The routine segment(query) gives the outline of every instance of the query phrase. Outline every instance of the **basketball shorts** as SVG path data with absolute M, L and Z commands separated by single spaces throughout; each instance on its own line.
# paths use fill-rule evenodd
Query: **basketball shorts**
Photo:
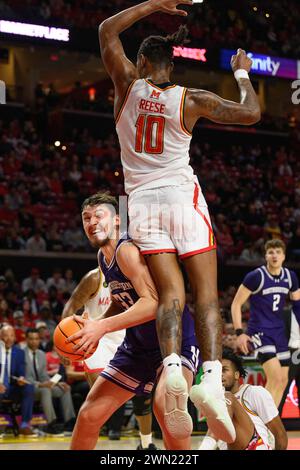
M 179 186 L 172 186 L 136 191 L 129 196 L 128 206 L 129 218 L 129 234 L 143 255 L 167 252 L 177 253 L 181 259 L 217 248 L 211 224 L 208 208 L 197 179 L 195 180 Z
M 277 357 L 280 362 L 281 366 L 289 366 L 290 362 L 291 356 L 288 346 L 288 340 L 284 328 L 277 328 L 275 329 L 265 329 L 263 332 L 261 331 L 248 330 L 248 334 L 251 338 L 255 356 L 261 364 L 265 363 L 267 361 L 272 358 Z
M 107 334 L 100 339 L 98 346 L 94 354 L 84 361 L 84 370 L 88 373 L 96 373 L 101 371 L 106 368 L 110 361 L 114 356 L 118 348 L 124 339 L 125 334 L 125 330 L 121 330 Z
M 125 340 L 118 349 L 114 357 L 106 368 L 100 375 L 106 379 L 125 389 L 130 391 L 136 395 L 150 395 L 155 384 L 163 368 L 162 357 L 159 348 L 152 350 L 145 350 L 134 347 L 129 344 Z M 182 365 L 192 371 L 194 375 L 197 373 L 199 364 L 199 350 L 193 337 L 184 341 L 181 353 Z

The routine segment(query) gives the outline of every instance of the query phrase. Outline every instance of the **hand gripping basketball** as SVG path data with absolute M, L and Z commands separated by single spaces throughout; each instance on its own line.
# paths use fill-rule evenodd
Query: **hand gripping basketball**
M 66 341 L 68 343 L 76 343 L 72 350 L 76 353 L 84 354 L 86 358 L 92 354 L 98 346 L 99 340 L 103 337 L 106 332 L 106 322 L 102 320 L 97 321 L 88 319 L 84 319 L 80 316 L 74 315 L 72 318 L 80 324 L 81 328 L 80 330 L 70 336 Z

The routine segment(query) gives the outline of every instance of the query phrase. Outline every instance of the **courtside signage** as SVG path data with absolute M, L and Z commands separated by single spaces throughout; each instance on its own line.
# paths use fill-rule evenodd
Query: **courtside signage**
M 69 29 L 59 28 L 48 26 L 39 25 L 23 23 L 3 20 L 0 20 L 0 33 L 11 34 L 22 36 L 33 37 L 43 39 L 60 41 L 69 42 Z
M 249 52 L 247 55 L 253 62 L 251 71 L 256 74 L 275 77 L 279 77 L 289 79 L 295 79 L 299 78 L 300 68 L 299 61 L 295 60 L 276 57 Z M 227 70 L 231 70 L 231 66 L 230 63 L 232 55 L 236 54 L 236 50 L 227 50 L 221 49 L 221 68 Z

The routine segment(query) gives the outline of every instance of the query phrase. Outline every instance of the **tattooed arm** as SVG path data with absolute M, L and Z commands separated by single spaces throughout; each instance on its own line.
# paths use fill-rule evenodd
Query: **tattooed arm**
M 261 116 L 260 107 L 257 96 L 250 80 L 246 78 L 238 78 L 237 82 L 240 92 L 240 103 L 224 99 L 215 94 L 208 91 L 189 89 L 186 96 L 185 111 L 185 124 L 188 130 L 192 129 L 199 118 L 202 117 L 209 119 L 214 122 L 222 124 L 233 124 L 250 125 L 258 122 Z M 233 72 L 239 69 L 243 69 L 249 72 L 251 67 L 252 62 L 243 50 L 239 49 L 237 55 L 233 56 L 231 63 Z

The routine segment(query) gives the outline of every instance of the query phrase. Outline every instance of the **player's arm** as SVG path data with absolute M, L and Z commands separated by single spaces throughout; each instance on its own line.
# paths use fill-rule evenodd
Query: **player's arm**
M 185 123 L 188 129 L 192 129 L 200 117 L 206 118 L 214 122 L 222 124 L 232 124 L 249 125 L 257 123 L 261 117 L 261 113 L 258 98 L 249 78 L 237 78 L 237 81 L 240 93 L 240 101 L 239 103 L 221 98 L 221 97 L 211 92 L 203 90 L 196 90 L 190 89 L 187 94 L 185 108 Z M 249 72 L 251 68 L 252 62 L 243 50 L 238 49 L 237 54 L 232 57 L 231 64 L 233 71 L 242 70 Z
M 102 60 L 107 71 L 113 81 L 120 99 L 122 100 L 126 92 L 129 85 L 134 79 L 138 78 L 137 70 L 133 63 L 126 57 L 122 43 L 119 37 L 121 33 L 129 28 L 136 22 L 147 16 L 159 11 L 171 14 L 176 14 L 186 16 L 187 12 L 175 8 L 179 4 L 184 4 L 191 5 L 194 3 L 190 0 L 183 0 L 180 2 L 176 0 L 149 0 L 127 9 L 105 20 L 99 25 L 99 40 Z
M 83 277 L 78 285 L 77 285 L 70 298 L 65 305 L 62 314 L 62 319 L 68 317 L 77 313 L 97 290 L 99 286 L 99 270 L 94 270 L 89 272 Z
M 246 395 L 246 399 L 251 400 L 251 404 L 253 405 L 253 409 L 263 422 L 273 434 L 275 438 L 275 450 L 286 450 L 288 442 L 287 434 L 284 427 L 280 417 L 276 406 L 272 396 L 268 390 L 261 386 L 256 386 L 254 387 L 250 387 L 247 389 L 247 393 L 250 393 L 249 398 Z
M 233 323 L 235 330 L 240 330 L 240 334 L 242 329 L 242 308 L 243 304 L 247 301 L 251 294 L 251 290 L 250 290 L 242 284 L 241 284 L 233 300 L 231 307 L 231 311 Z M 251 337 L 243 333 L 238 335 L 237 340 L 237 345 L 239 349 L 240 349 L 242 353 L 247 355 L 249 352 L 247 344 L 248 341 L 251 341 Z
M 73 349 L 76 351 L 81 351 L 85 350 L 87 353 L 93 349 L 101 337 L 108 333 L 136 326 L 155 319 L 158 306 L 158 297 L 157 292 L 146 263 L 143 257 L 136 246 L 132 243 L 127 243 L 120 247 L 117 256 L 118 265 L 123 273 L 131 282 L 139 297 L 138 301 L 125 311 L 117 315 L 94 322 L 76 317 L 76 320 L 85 326 L 78 332 L 68 338 L 67 343 L 79 338 L 82 338 Z
M 270 431 L 271 431 L 274 436 L 275 440 L 275 450 L 287 450 L 288 440 L 287 434 L 282 422 L 281 418 L 278 416 L 268 423 L 266 423 L 266 425 Z

